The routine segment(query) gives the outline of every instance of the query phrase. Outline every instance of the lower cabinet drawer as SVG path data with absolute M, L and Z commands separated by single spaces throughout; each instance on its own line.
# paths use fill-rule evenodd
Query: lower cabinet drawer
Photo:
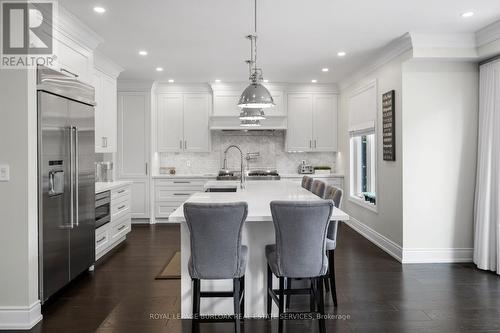
M 131 210 L 131 203 L 130 199 L 127 195 L 124 199 L 117 202 L 112 201 L 111 206 L 111 222 L 112 222 L 126 215 L 129 215 Z
M 114 189 L 111 192 L 111 201 L 120 200 L 120 198 L 125 197 L 125 196 L 130 197 L 131 193 L 131 189 L 130 185 L 127 185 L 122 187 Z
M 182 205 L 182 203 L 172 205 L 171 203 L 167 203 L 161 202 L 162 203 L 157 202 L 156 204 L 155 202 L 155 217 L 158 218 L 168 218 L 170 214 L 174 212 L 176 209 Z
M 113 242 L 122 237 L 126 235 L 131 229 L 131 220 L 130 216 L 120 220 L 115 223 L 113 223 L 110 230 L 111 236 L 111 242 Z
M 96 254 L 97 254 L 106 249 L 108 246 L 110 242 L 109 234 L 109 230 L 104 230 L 103 232 L 97 233 L 96 232 L 95 241 L 95 248 Z

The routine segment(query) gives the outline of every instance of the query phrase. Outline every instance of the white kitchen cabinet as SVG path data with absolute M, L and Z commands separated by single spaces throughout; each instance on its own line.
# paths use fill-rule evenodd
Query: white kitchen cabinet
M 210 109 L 210 95 L 207 93 L 169 93 L 167 94 L 159 94 L 157 101 L 157 150 L 160 152 L 206 152 L 210 151 L 209 119 Z
M 154 200 L 155 204 L 155 217 L 158 223 L 164 219 L 168 219 L 169 215 L 181 205 L 193 194 L 197 192 L 204 192 L 204 185 L 212 178 L 171 178 L 167 179 L 155 179 L 155 196 Z
M 150 213 L 149 204 L 149 171 L 150 149 L 150 100 L 151 96 L 149 92 L 118 92 L 118 145 L 117 162 L 118 166 L 117 171 L 118 179 L 129 180 L 133 182 L 131 189 L 131 210 L 132 218 L 149 218 Z
M 122 186 L 117 187 L 111 190 L 111 200 L 110 204 L 111 208 L 111 217 L 110 222 L 96 229 L 95 234 L 95 244 L 96 252 L 95 256 L 97 260 L 126 239 L 126 235 L 131 231 L 131 199 L 130 195 L 131 191 L 131 185 L 127 184 Z
M 97 69 L 94 72 L 94 81 L 96 105 L 95 110 L 95 149 L 96 153 L 112 153 L 117 151 L 117 86 L 116 79 Z
M 92 52 L 65 38 L 64 41 L 57 41 L 55 69 L 69 75 L 74 76 L 79 80 L 86 83 L 92 84 L 92 79 L 93 57 Z
M 290 151 L 304 151 L 309 152 L 320 151 L 325 152 L 337 150 L 337 95 L 333 94 L 313 93 L 289 93 L 288 99 L 287 150 Z

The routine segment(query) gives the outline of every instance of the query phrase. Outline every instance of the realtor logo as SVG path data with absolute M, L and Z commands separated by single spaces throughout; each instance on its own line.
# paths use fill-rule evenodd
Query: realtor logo
M 20 1 L 3 1 L 1 4 L 1 17 L 2 59 L 1 63 L 2 67 L 19 67 L 24 68 L 39 65 L 50 65 L 53 60 L 53 47 L 54 43 L 53 38 L 54 8 L 55 3 L 47 1 L 32 2 Z

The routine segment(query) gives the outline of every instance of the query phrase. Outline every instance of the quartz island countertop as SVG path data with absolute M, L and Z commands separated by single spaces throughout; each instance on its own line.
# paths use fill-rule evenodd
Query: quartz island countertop
M 96 182 L 95 185 L 95 194 L 99 193 L 117 188 L 123 186 L 132 184 L 132 182 L 130 181 L 115 181 L 111 182 Z

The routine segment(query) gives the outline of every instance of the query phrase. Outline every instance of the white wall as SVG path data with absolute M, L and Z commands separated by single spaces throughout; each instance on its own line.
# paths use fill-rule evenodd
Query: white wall
M 411 60 L 403 65 L 403 210 L 403 228 L 404 262 L 445 261 L 466 261 L 472 259 L 473 235 L 473 212 L 476 166 L 478 107 L 478 64 L 460 62 L 428 61 Z
M 382 242 L 381 246 L 391 246 L 389 250 L 395 257 L 400 256 L 400 249 L 403 245 L 402 216 L 402 139 L 401 127 L 402 121 L 402 63 L 411 57 L 411 51 L 407 51 L 384 65 L 380 67 L 341 91 L 341 103 L 339 117 L 339 143 L 340 153 L 337 160 L 338 167 L 347 175 L 344 183 L 346 188 L 343 208 L 352 217 L 354 222 L 359 221 L 361 230 L 377 237 L 376 241 Z M 377 165 L 377 213 L 348 200 L 348 187 L 350 183 L 349 174 L 349 145 L 348 120 L 349 98 L 352 92 L 373 79 L 377 80 L 378 97 L 377 108 L 377 152 L 378 156 Z M 383 161 L 382 146 L 382 103 L 381 98 L 382 94 L 391 90 L 396 90 L 396 162 Z
M 0 164 L 10 164 L 10 182 L 0 182 L 0 328 L 28 328 L 41 319 L 38 297 L 38 255 L 37 216 L 37 180 L 36 147 L 37 143 L 36 96 L 34 71 L 18 70 L 0 70 Z

